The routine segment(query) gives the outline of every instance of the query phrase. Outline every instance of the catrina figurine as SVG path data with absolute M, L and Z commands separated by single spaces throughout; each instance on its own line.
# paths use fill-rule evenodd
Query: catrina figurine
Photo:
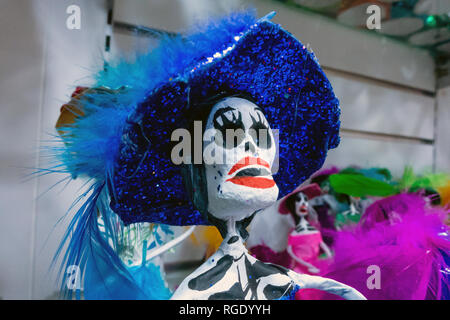
M 299 289 L 316 288 L 349 299 L 365 299 L 356 289 L 330 279 L 298 273 L 280 266 L 259 261 L 248 253 L 244 243 L 248 236 L 246 228 L 259 211 L 272 205 L 322 166 L 328 150 L 337 147 L 339 140 L 339 104 L 330 84 L 313 53 L 280 26 L 270 21 L 274 13 L 257 20 L 253 11 L 236 12 L 184 34 L 163 38 L 157 48 L 130 61 L 111 62 L 97 76 L 96 90 L 87 91 L 77 102 L 80 112 L 72 125 L 63 128 L 65 145 L 57 151 L 60 162 L 49 170 L 69 173 L 74 177 L 87 176 L 91 184 L 84 203 L 74 217 L 61 247 L 69 242 L 63 261 L 65 266 L 76 265 L 86 272 L 96 272 L 98 264 L 126 272 L 116 257 L 112 239 L 108 243 L 98 231 L 97 214 L 102 215 L 105 222 L 104 232 L 114 236 L 131 224 L 146 222 L 174 225 L 215 225 L 221 233 L 223 241 L 216 253 L 183 281 L 172 295 L 171 299 L 290 299 Z M 111 279 L 103 279 L 106 287 Z
M 327 258 L 332 258 L 332 252 L 323 240 L 318 223 L 318 219 L 317 214 L 309 203 L 313 198 L 321 195 L 321 190 L 317 184 L 311 184 L 307 186 L 297 189 L 287 197 L 280 205 L 279 209 L 280 213 L 290 213 L 295 222 L 295 227 L 288 236 L 288 241 L 287 250 L 293 261 L 292 269 L 299 273 L 318 274 L 320 271 L 317 264 L 321 249 L 325 254 Z
M 348 206 L 348 210 L 345 210 L 336 214 L 335 226 L 336 230 L 337 230 L 341 231 L 344 226 L 358 223 L 361 217 L 361 213 L 359 199 L 351 196 L 347 196 Z

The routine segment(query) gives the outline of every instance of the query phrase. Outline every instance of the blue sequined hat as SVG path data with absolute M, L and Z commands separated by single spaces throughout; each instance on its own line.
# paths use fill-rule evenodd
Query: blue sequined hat
M 100 78 L 98 85 L 113 88 L 123 85 L 123 93 L 115 96 L 115 106 L 97 108 L 96 112 L 104 113 L 101 118 L 106 120 L 108 112 L 113 117 L 112 124 L 98 124 L 109 128 L 102 130 L 109 133 L 106 146 L 100 146 L 98 152 L 102 154 L 105 174 L 100 175 L 108 188 L 111 200 L 110 206 L 126 224 L 144 221 L 176 225 L 208 224 L 207 219 L 193 205 L 181 173 L 182 168 L 172 163 L 170 155 L 171 147 L 170 138 L 174 129 L 189 126 L 188 120 L 192 115 L 203 112 L 204 100 L 224 92 L 249 96 L 264 112 L 272 128 L 279 130 L 279 171 L 274 177 L 282 196 L 291 191 L 322 166 L 328 150 L 337 146 L 339 142 L 339 103 L 326 76 L 321 69 L 315 56 L 299 41 L 278 25 L 270 21 L 272 14 L 258 20 L 250 11 L 234 14 L 209 24 L 185 36 L 164 39 L 158 48 L 148 54 L 138 57 L 133 63 L 113 65 Z M 91 97 L 98 106 L 105 97 Z M 77 170 L 89 170 L 78 163 Z

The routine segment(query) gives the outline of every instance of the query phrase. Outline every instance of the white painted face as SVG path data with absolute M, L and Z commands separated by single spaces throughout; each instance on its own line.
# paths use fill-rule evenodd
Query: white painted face
M 299 216 L 304 216 L 308 215 L 309 209 L 308 199 L 307 197 L 304 193 L 300 192 L 296 195 L 295 204 L 295 213 Z
M 238 221 L 253 214 L 257 210 L 268 207 L 277 200 L 279 190 L 272 176 L 272 168 L 276 154 L 276 147 L 273 133 L 261 109 L 253 103 L 243 98 L 230 97 L 222 100 L 214 105 L 208 118 L 206 125 L 203 150 L 206 174 L 208 194 L 208 211 L 214 216 L 225 221 L 231 219 Z

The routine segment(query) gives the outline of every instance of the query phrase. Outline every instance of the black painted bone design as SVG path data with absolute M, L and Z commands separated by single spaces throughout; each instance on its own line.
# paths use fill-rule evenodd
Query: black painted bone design
M 227 233 L 217 252 L 182 282 L 171 299 L 226 300 L 270 300 L 279 299 L 291 295 L 297 289 L 314 288 L 338 295 L 346 299 L 357 300 L 365 299 L 359 292 L 352 288 L 336 281 L 322 277 L 299 274 L 283 267 L 268 263 L 263 263 L 250 255 L 244 245 L 244 240 L 236 230 L 236 222 L 231 218 L 227 223 Z

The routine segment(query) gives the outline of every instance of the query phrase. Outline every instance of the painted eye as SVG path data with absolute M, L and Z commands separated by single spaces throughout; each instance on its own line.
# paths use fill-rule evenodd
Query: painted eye
M 245 128 L 242 119 L 242 115 L 239 111 L 231 107 L 227 107 L 220 110 L 216 114 L 214 118 L 214 127 L 217 131 L 214 139 L 216 144 L 223 147 L 227 149 L 231 149 L 236 147 L 244 140 L 245 136 Z
M 249 130 L 250 135 L 258 147 L 264 149 L 270 149 L 272 144 L 272 140 L 270 135 L 269 128 L 268 124 L 260 113 L 257 113 L 257 119 L 250 115 L 251 119 L 253 123 Z
M 308 200 L 308 199 L 304 193 L 300 192 L 296 195 L 296 201 L 299 202 L 307 202 Z

